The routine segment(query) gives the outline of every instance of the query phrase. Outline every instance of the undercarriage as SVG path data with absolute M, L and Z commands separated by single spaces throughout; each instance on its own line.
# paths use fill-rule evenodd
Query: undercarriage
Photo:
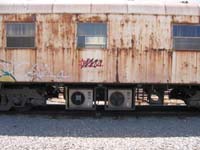
M 171 105 L 180 106 L 184 106 L 200 108 L 200 85 L 172 85 L 158 84 L 160 85 L 152 84 L 63 84 L 59 83 L 55 84 L 47 83 L 25 84 L 13 84 L 1 83 L 0 96 L 0 111 L 8 111 L 14 109 L 19 111 L 23 111 L 30 110 L 32 107 L 48 105 L 49 101 L 55 100 L 57 103 L 65 105 L 66 110 L 96 110 L 97 107 L 103 106 L 105 110 L 117 110 L 121 111 L 126 110 L 134 110 L 136 106 L 167 106 Z

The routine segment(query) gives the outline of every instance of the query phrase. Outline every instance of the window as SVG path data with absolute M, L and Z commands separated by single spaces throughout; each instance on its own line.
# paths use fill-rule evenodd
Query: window
M 35 47 L 35 23 L 7 23 L 6 26 L 6 43 L 8 48 L 31 48 Z
M 107 28 L 106 24 L 102 23 L 78 23 L 77 32 L 77 47 L 80 48 L 106 48 L 107 38 Z
M 200 50 L 200 25 L 181 25 L 175 24 L 177 25 L 173 25 L 173 48 L 176 50 Z

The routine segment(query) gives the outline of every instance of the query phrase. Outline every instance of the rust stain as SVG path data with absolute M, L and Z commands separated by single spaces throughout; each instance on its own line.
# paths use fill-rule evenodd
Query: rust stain
M 52 30 L 52 34 L 55 36 L 57 36 L 59 31 L 58 30 L 58 25 L 54 23 L 52 23 L 51 26 Z
M 199 23 L 199 17 L 195 16 L 172 16 L 172 23 L 188 24 L 192 24 L 191 23 L 195 24 Z
M 184 62 L 183 64 L 183 68 L 187 68 L 189 66 L 187 62 Z
M 14 21 L 23 22 L 36 22 L 36 50 L 29 49 L 23 50 L 19 49 L 11 51 L 5 50 L 6 45 L 5 40 L 6 38 L 0 35 L 2 37 L 2 48 L 0 53 L 2 58 L 15 64 L 13 69 L 18 81 L 36 81 L 38 80 L 34 77 L 30 80 L 27 78 L 22 78 L 34 64 L 44 65 L 46 70 L 51 76 L 42 79 L 41 81 L 54 82 L 102 82 L 139 83 L 164 83 L 199 82 L 200 80 L 198 75 L 200 74 L 198 54 L 191 51 L 183 52 L 177 52 L 175 57 L 169 45 L 172 43 L 171 32 L 171 23 L 199 23 L 200 17 L 188 16 L 154 16 L 147 15 L 95 14 L 15 14 L 13 15 L 3 15 L 2 22 L 10 22 Z M 83 22 L 108 22 L 108 45 L 106 49 L 99 49 L 95 48 L 87 49 L 76 49 L 76 25 L 78 21 Z M 80 59 L 84 56 L 99 57 L 104 63 L 102 67 L 90 68 L 86 68 L 85 71 L 81 70 L 78 64 Z M 26 64 L 17 71 L 17 64 L 21 64 L 23 60 Z M 0 33 L 5 34 L 5 26 Z M 62 76 L 55 76 L 58 74 L 62 74 Z M 27 59 L 22 60 L 22 56 Z M 69 76 L 69 78 L 65 78 L 65 76 Z M 190 72 L 194 74 L 192 76 Z M 175 78 L 176 80 L 171 80 Z
M 42 35 L 41 35 L 43 28 L 42 27 L 42 23 L 41 22 L 37 22 L 36 25 L 36 30 L 37 28 L 36 33 L 37 40 L 36 45 L 42 45 Z
M 119 49 L 117 47 L 116 52 L 116 82 L 119 83 L 119 59 L 118 61 L 119 57 Z
M 6 22 L 32 22 L 36 21 L 36 15 L 34 14 L 21 14 L 23 15 L 16 14 L 12 15 L 14 14 L 10 15 L 3 15 L 3 20 Z
M 79 15 L 81 14 L 77 15 L 77 21 L 82 22 L 95 22 L 93 23 L 98 22 L 107 22 L 107 18 L 108 19 L 106 15 L 91 15 L 93 14 L 89 15 Z
M 123 22 L 120 24 L 123 29 L 124 27 L 125 26 Z
M 122 38 L 120 38 L 121 47 L 125 46 L 124 45 L 124 42 Z
M 98 16 L 92 16 L 90 19 L 91 22 L 103 22 L 102 19 Z

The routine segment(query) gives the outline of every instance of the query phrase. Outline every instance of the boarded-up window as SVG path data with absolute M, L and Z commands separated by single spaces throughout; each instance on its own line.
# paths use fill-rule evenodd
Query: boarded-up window
M 107 28 L 106 24 L 102 23 L 78 23 L 77 32 L 77 47 L 80 48 L 106 48 L 107 38 Z
M 6 37 L 7 35 L 6 43 L 8 48 L 31 48 L 35 47 L 35 23 L 7 23 L 6 26 Z
M 174 25 L 173 26 L 173 48 L 176 50 L 200 50 L 200 25 L 184 25 L 176 24 Z

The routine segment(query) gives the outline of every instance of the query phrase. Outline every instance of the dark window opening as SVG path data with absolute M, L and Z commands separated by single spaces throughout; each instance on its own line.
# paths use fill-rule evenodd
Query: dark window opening
M 181 25 L 175 24 L 177 25 L 173 25 L 173 48 L 176 50 L 200 50 L 200 25 Z
M 6 44 L 7 48 L 34 48 L 35 46 L 35 23 L 7 23 L 6 26 Z
M 77 32 L 77 47 L 80 48 L 106 48 L 107 42 L 107 28 L 106 24 L 102 23 L 78 23 Z

